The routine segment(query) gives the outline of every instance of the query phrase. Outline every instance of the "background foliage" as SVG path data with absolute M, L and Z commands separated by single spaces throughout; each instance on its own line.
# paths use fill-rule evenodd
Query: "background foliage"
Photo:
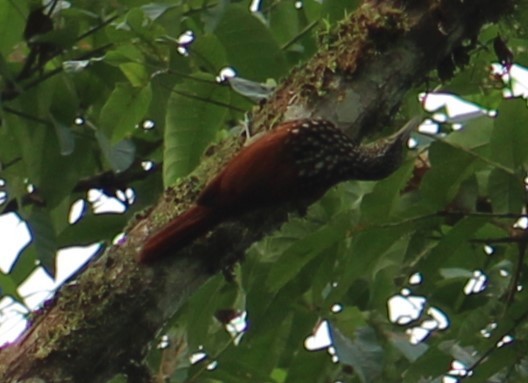
M 170 381 L 271 382 L 434 382 L 449 376 L 473 382 L 525 381 L 528 374 L 526 354 L 528 305 L 526 290 L 526 174 L 528 137 L 526 101 L 519 97 L 523 81 L 508 77 L 509 57 L 496 55 L 492 42 L 505 41 L 519 66 L 526 65 L 528 5 L 521 2 L 518 11 L 502 24 L 485 27 L 468 66 L 442 85 L 439 91 L 460 96 L 497 116 L 451 119 L 443 108 L 431 116 L 438 126 L 436 134 L 418 137 L 419 145 L 398 172 L 378 183 L 347 182 L 333 189 L 302 218 L 293 218 L 278 232 L 255 245 L 235 272 L 235 282 L 226 282 L 222 275 L 212 278 L 172 321 L 148 357 L 151 366 Z M 2 294 L 21 300 L 16 289 L 38 265 L 53 275 L 57 249 L 115 238 L 133 214 L 155 202 L 163 188 L 193 171 L 207 145 L 238 131 L 232 129 L 253 103 L 218 78 L 231 66 L 239 77 L 261 82 L 278 81 L 295 65 L 312 55 L 317 48 L 317 34 L 357 7 L 359 1 L 262 1 L 258 13 L 249 12 L 249 2 L 196 0 L 153 3 L 143 0 L 52 2 L 52 8 L 40 9 L 41 2 L 0 1 L 0 74 L 2 78 L 2 108 L 0 134 L 0 171 L 3 213 L 15 212 L 28 224 L 33 240 L 21 253 L 10 271 L 0 275 Z M 95 188 L 120 199 L 127 208 L 124 214 L 96 214 L 87 202 L 81 219 L 72 226 L 68 219 L 72 204 Z M 333 347 L 308 351 L 303 344 L 321 323 L 329 327 Z M 399 317 L 389 314 L 388 303 L 397 299 L 416 309 Z M 441 82 L 433 75 L 427 87 L 410 92 L 408 105 L 416 104 L 420 92 L 435 88 Z M 502 60 L 504 76 L 491 73 L 490 64 Z M 454 130 L 452 122 L 463 122 L 463 128 Z

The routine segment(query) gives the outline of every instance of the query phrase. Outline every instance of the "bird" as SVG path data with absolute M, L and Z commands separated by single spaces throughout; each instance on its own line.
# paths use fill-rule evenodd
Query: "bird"
M 255 209 L 311 198 L 315 200 L 322 196 L 329 188 L 344 180 L 378 180 L 389 176 L 401 165 L 405 146 L 411 133 L 419 124 L 420 120 L 416 116 L 401 129 L 390 137 L 367 144 L 362 144 L 350 138 L 329 120 L 314 118 L 301 119 L 284 122 L 241 150 L 204 188 L 198 196 L 194 205 L 147 238 L 137 257 L 139 263 L 150 263 L 170 253 L 175 253 L 212 229 L 220 223 Z

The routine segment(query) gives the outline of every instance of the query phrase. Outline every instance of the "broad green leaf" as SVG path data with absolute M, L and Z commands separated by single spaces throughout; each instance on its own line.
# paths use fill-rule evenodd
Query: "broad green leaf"
M 410 362 L 414 362 L 420 357 L 427 351 L 429 347 L 427 344 L 423 343 L 414 344 L 410 343 L 408 335 L 404 335 L 400 333 L 394 333 L 389 333 L 388 336 L 389 340 L 393 346 L 401 352 Z
M 60 122 L 53 119 L 55 127 L 49 126 L 39 128 L 42 134 L 41 138 L 44 150 L 34 152 L 36 164 L 39 176 L 38 179 L 32 179 L 31 183 L 38 189 L 38 193 L 44 200 L 47 207 L 51 209 L 55 207 L 68 195 L 72 192 L 77 182 L 84 176 L 91 171 L 94 164 L 94 160 L 92 156 L 91 141 L 89 144 L 86 139 L 79 138 L 75 141 L 70 127 L 64 125 Z
M 114 49 L 107 52 L 104 57 L 104 61 L 111 65 L 119 65 L 129 63 L 134 63 L 139 64 L 144 62 L 144 56 L 140 49 L 136 46 L 132 44 L 123 44 L 118 46 Z
M 11 130 L 11 126 L 16 130 L 16 119 L 9 120 L 9 116 L 6 120 L 9 125 L 4 129 L 0 129 L 0 162 L 2 165 L 0 169 L 4 174 L 7 171 L 12 171 L 14 166 L 26 167 L 21 158 L 24 148 L 19 145 L 18 138 L 14 131 Z M 7 169 L 5 168 L 6 164 L 12 164 Z M 20 177 L 24 175 L 17 172 Z
M 470 69 L 457 72 L 453 78 L 449 80 L 447 84 L 442 87 L 442 91 L 450 92 L 462 96 L 467 99 L 473 101 L 478 101 L 470 96 L 481 95 L 482 84 L 489 73 L 489 66 L 490 62 L 493 58 L 493 54 L 488 49 L 482 49 L 470 56 Z M 492 107 L 488 103 L 484 103 L 481 105 L 485 105 L 488 107 Z M 496 91 L 496 93 L 500 98 L 500 93 Z
M 383 349 L 377 339 L 375 331 L 370 327 L 362 327 L 357 329 L 353 335 L 355 338 L 350 338 L 337 327 L 333 326 L 329 326 L 331 338 L 338 358 L 341 363 L 352 366 L 359 379 L 363 383 L 375 382 L 381 375 L 383 369 L 384 355 Z
M 336 316 L 332 318 L 332 322 L 335 328 L 337 326 L 343 333 L 348 334 L 354 334 L 358 329 L 366 327 L 367 323 L 365 319 L 365 315 L 355 306 L 349 306 L 351 307 L 346 307 L 339 312 Z
M 417 359 L 403 375 L 403 383 L 430 382 L 440 383 L 442 380 L 434 380 L 447 372 L 452 361 L 453 361 L 453 357 L 447 353 L 438 349 L 437 347 L 430 347 L 426 352 Z
M 30 241 L 20 252 L 17 257 L 9 272 L 9 274 L 12 279 L 18 286 L 24 282 L 31 274 L 36 268 L 39 261 L 39 257 L 36 249 Z
M 150 101 L 151 93 L 150 84 L 148 84 L 149 78 L 150 76 L 146 69 L 145 65 L 137 63 L 124 63 L 119 66 L 121 70 L 127 78 L 133 87 L 143 87 L 138 96 L 139 100 L 138 102 L 140 107 L 147 108 Z M 136 109 L 132 109 L 136 105 L 130 105 L 133 112 L 136 112 Z
M 54 229 L 58 236 L 62 232 L 71 225 L 70 218 L 70 214 L 72 210 L 72 195 L 68 193 L 65 198 L 61 201 L 57 203 L 55 207 L 49 209 L 51 222 Z M 57 237 L 57 247 L 60 247 L 59 242 Z
M 185 19 L 181 20 L 183 15 L 184 19 L 186 15 L 185 8 L 188 2 L 182 3 L 178 1 L 172 1 L 176 5 L 168 7 L 161 15 L 159 8 L 167 6 L 159 3 L 151 3 L 143 6 L 142 8 L 148 18 L 152 18 L 156 16 L 156 25 L 162 27 L 166 35 L 174 38 L 180 35 L 184 26 L 182 21 L 186 21 Z M 205 6 L 204 4 L 200 4 L 200 7 Z M 146 8 L 150 6 L 152 8 Z
M 329 360 L 330 359 L 326 352 L 322 350 L 320 351 L 308 351 L 301 347 L 291 362 L 287 371 L 287 376 L 284 383 L 296 383 L 303 382 L 307 383 L 320 381 L 328 372 L 332 366 Z
M 514 99 L 505 99 L 499 107 L 498 116 L 496 119 L 491 140 L 491 158 L 495 161 L 514 171 L 526 164 L 528 153 L 526 149 L 528 146 L 528 127 L 522 122 L 528 120 L 528 111 L 525 99 L 519 98 Z
M 164 136 L 165 140 L 164 160 L 163 164 L 164 183 L 166 187 L 173 184 L 178 178 L 187 174 L 196 167 L 207 145 L 211 143 L 222 125 L 227 114 L 229 106 L 229 90 L 215 81 L 213 76 L 200 73 L 192 75 L 197 79 L 189 79 L 175 86 L 168 102 Z
M 445 264 L 446 260 L 453 256 L 458 249 L 466 244 L 481 227 L 487 222 L 485 218 L 467 217 L 462 219 L 452 228 L 445 228 L 446 231 L 440 239 L 438 243 L 422 261 L 418 264 L 417 269 L 424 275 L 424 279 L 433 281 L 437 276 L 442 264 Z
M 469 122 L 465 123 L 462 129 L 453 132 L 446 137 L 447 142 L 459 145 L 465 148 L 476 149 L 486 147 L 490 142 L 492 131 L 493 131 L 494 119 L 486 116 L 470 120 Z
M 281 313 L 273 313 L 273 315 L 279 315 L 279 321 L 275 321 L 275 317 L 249 318 L 251 330 L 245 334 L 240 344 L 236 347 L 230 347 L 228 352 L 222 353 L 218 358 L 218 364 L 225 367 L 214 371 L 212 376 L 223 382 L 236 381 L 246 382 L 263 381 L 261 382 L 269 381 L 269 376 L 275 368 L 280 362 L 285 346 L 286 341 L 291 333 L 292 326 L 294 325 L 290 301 L 290 308 L 283 302 L 282 307 L 286 309 Z M 266 358 L 262 358 L 262 354 L 253 352 L 254 349 L 266 350 Z M 258 326 L 258 322 L 268 322 L 266 327 Z M 274 320 L 275 326 L 269 326 L 269 320 Z
M 198 349 L 199 346 L 209 348 L 211 341 L 211 337 L 214 330 L 225 331 L 222 324 L 214 318 L 217 310 L 228 309 L 236 310 L 234 303 L 239 289 L 235 283 L 227 284 L 223 277 L 213 278 L 203 285 L 197 293 L 193 295 L 186 310 L 185 317 L 187 321 L 186 326 L 189 345 L 191 349 Z
M 50 118 L 53 123 L 58 140 L 60 148 L 60 155 L 67 156 L 72 154 L 75 148 L 75 142 L 73 134 L 71 129 L 67 126 L 56 120 L 51 115 Z
M 490 302 L 486 304 L 472 309 L 457 316 L 457 320 L 452 322 L 451 327 L 451 331 L 453 331 L 459 344 L 463 346 L 473 345 L 475 341 L 476 336 L 487 329 L 491 329 L 489 319 L 493 312 L 500 309 L 500 305 L 495 302 Z
M 36 251 L 38 259 L 46 272 L 53 278 L 55 277 L 55 259 L 58 248 L 57 245 L 56 235 L 48 209 L 35 207 L 36 208 L 31 208 L 25 217 L 32 239 L 31 245 Z
M 100 120 L 100 128 L 106 137 L 111 137 L 111 141 L 115 144 L 126 137 L 131 134 L 136 127 L 145 116 L 146 111 L 148 110 L 152 95 L 151 87 L 148 85 L 142 88 L 137 88 L 128 84 L 118 83 L 101 111 Z
M 401 191 L 406 185 L 414 166 L 414 161 L 407 161 L 401 168 L 389 177 L 375 184 L 373 191 L 365 196 L 362 201 L 360 211 L 362 222 L 369 223 L 379 223 L 386 222 L 397 207 L 397 202 L 400 197 Z
M 155 20 L 162 16 L 164 13 L 173 8 L 177 6 L 173 5 L 157 3 L 149 3 L 142 6 L 141 5 L 141 9 L 148 18 L 152 20 Z
M 230 66 L 232 66 L 239 75 L 245 78 L 257 81 L 264 81 L 268 78 L 277 78 L 284 74 L 287 69 L 285 57 L 271 33 L 264 24 L 245 8 L 237 5 L 230 5 L 217 26 L 215 30 L 217 36 L 224 46 L 226 51 Z
M 360 281 L 367 281 L 364 283 L 372 283 L 376 271 L 386 253 L 390 251 L 393 246 L 400 246 L 398 240 L 406 241 L 406 233 L 408 229 L 401 227 L 391 227 L 389 228 L 374 228 L 360 232 L 352 233 L 349 247 L 345 248 L 341 255 L 342 261 L 340 268 L 340 272 L 336 273 L 335 280 L 337 286 L 333 288 L 328 298 L 329 302 L 341 301 L 347 293 L 352 285 Z
M 422 196 L 436 209 L 441 209 L 453 199 L 459 190 L 461 183 L 474 173 L 475 169 L 476 157 L 462 150 L 441 142 L 435 142 L 430 148 L 429 153 L 429 157 L 431 164 L 431 168 L 423 178 L 420 190 Z
M 372 309 L 385 310 L 387 304 L 387 300 L 392 296 L 398 287 L 394 280 L 394 276 L 401 271 L 406 251 L 409 246 L 410 239 L 410 235 L 402 235 L 399 239 L 395 240 L 393 245 L 387 249 L 377 261 L 368 277 L 372 280 L 369 292 L 369 305 Z
M 8 131 L 16 140 L 16 144 L 20 149 L 22 156 L 22 160 L 26 171 L 26 175 L 29 179 L 28 181 L 34 184 L 39 184 L 42 177 L 42 167 L 46 165 L 43 161 L 46 140 L 48 137 L 48 131 L 52 128 L 46 124 L 38 124 L 31 123 L 22 118 L 19 118 L 10 114 L 5 114 L 6 127 Z M 34 98 L 30 96 L 24 98 L 23 102 L 17 103 L 13 103 L 18 107 L 23 108 L 23 105 L 29 105 L 30 99 Z M 35 110 L 37 110 L 39 105 L 38 101 L 35 101 Z
M 274 37 L 281 46 L 283 46 L 296 36 L 301 31 L 301 22 L 300 18 L 301 12 L 289 2 L 281 2 L 271 9 L 270 20 L 270 30 L 273 34 Z
M 466 379 L 464 379 L 465 382 L 474 383 L 486 383 L 492 381 L 506 381 L 501 379 L 505 377 L 508 372 L 511 368 L 524 354 L 524 350 L 514 344 L 506 344 L 496 350 L 473 370 L 473 374 Z M 489 377 L 495 377 L 495 379 L 491 378 Z
M 488 182 L 488 192 L 492 202 L 493 212 L 501 214 L 508 213 L 520 213 L 525 201 L 525 185 L 522 179 L 506 172 L 501 169 L 494 169 L 490 174 Z
M 17 283 L 10 274 L 5 274 L 0 270 L 0 296 L 4 297 L 8 296 L 21 303 L 25 302 L 19 294 L 17 290 L 20 282 Z
M 100 131 L 96 131 L 96 137 L 100 148 L 106 160 L 110 165 L 114 172 L 122 172 L 129 168 L 133 162 L 135 157 L 135 147 L 132 141 L 128 140 L 123 140 L 118 142 L 114 145 L 111 144 L 109 139 Z
M 114 213 L 107 213 L 103 214 L 89 214 L 83 217 L 77 222 L 69 226 L 57 236 L 57 245 L 62 248 L 73 246 L 87 246 L 104 240 L 111 241 L 115 236 L 121 232 L 128 219 L 127 215 Z
M 271 291 L 278 291 L 292 279 L 306 265 L 315 257 L 325 251 L 329 251 L 330 247 L 341 240 L 347 226 L 346 218 L 347 214 L 342 214 L 315 232 L 294 242 L 288 249 L 286 249 L 281 257 L 273 266 L 269 274 L 266 284 Z
M 142 30 L 145 25 L 145 14 L 144 9 L 134 8 L 133 8 L 127 13 L 125 21 L 127 23 L 125 28 L 128 27 L 133 30 L 136 31 Z
M 190 54 L 197 65 L 201 68 L 207 68 L 208 71 L 212 73 L 218 73 L 223 68 L 228 66 L 229 64 L 224 47 L 215 34 L 204 34 L 195 39 L 189 49 Z
M 29 13 L 27 1 L 22 2 L 0 1 L 0 36 L 3 36 L 0 40 L 0 51 L 6 58 L 10 54 L 17 43 L 21 43 L 21 36 L 23 35 L 23 31 L 25 27 L 25 19 L 20 15 Z

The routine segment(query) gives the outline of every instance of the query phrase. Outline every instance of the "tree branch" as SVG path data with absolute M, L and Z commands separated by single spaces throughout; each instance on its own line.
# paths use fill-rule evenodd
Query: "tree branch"
M 278 228 L 287 218 L 293 206 L 279 206 L 250 213 L 233 222 L 223 223 L 207 237 L 198 240 L 174 256 L 151 267 L 140 266 L 133 260 L 146 237 L 164 223 L 187 208 L 196 196 L 203 182 L 218 171 L 222 164 L 240 148 L 239 141 L 229 140 L 209 151 L 208 156 L 194 175 L 167 192 L 148 218 L 137 222 L 124 242 L 113 247 L 85 271 L 74 284 L 64 286 L 54 300 L 48 304 L 25 335 L 14 344 L 0 351 L 0 381 L 11 382 L 38 377 L 46 381 L 85 382 L 102 381 L 131 366 L 131 361 L 141 361 L 146 352 L 148 344 L 163 325 L 213 273 L 241 256 L 250 245 L 267 233 Z M 474 40 L 483 23 L 496 20 L 510 10 L 514 0 L 477 0 L 455 1 L 439 0 L 388 0 L 384 1 L 367 1 L 358 11 L 341 22 L 336 30 L 324 37 L 320 52 L 304 65 L 295 69 L 282 83 L 272 98 L 252 116 L 255 130 L 264 130 L 284 119 L 313 116 L 329 118 L 355 135 L 376 129 L 393 117 L 406 92 L 413 86 L 421 83 L 429 72 L 452 57 L 452 51 L 462 48 L 465 40 Z M 216 261 L 211 265 L 211 253 Z

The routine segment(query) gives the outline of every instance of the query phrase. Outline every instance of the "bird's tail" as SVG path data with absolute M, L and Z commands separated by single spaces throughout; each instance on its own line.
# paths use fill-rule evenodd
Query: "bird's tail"
M 196 205 L 177 217 L 147 239 L 138 256 L 138 261 L 142 263 L 149 263 L 167 255 L 177 251 L 189 244 L 198 237 L 214 227 L 219 222 L 212 209 L 200 205 Z

